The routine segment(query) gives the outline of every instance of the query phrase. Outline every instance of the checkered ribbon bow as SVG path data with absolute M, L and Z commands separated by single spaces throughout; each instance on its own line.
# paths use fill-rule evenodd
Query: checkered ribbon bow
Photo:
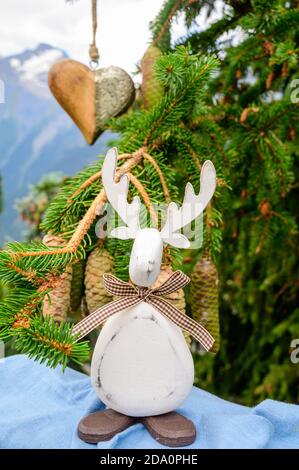
M 120 297 L 120 299 L 113 301 L 98 309 L 75 325 L 72 331 L 72 335 L 78 335 L 78 340 L 85 336 L 94 329 L 105 321 L 114 314 L 120 311 L 136 305 L 142 302 L 146 302 L 150 304 L 170 320 L 182 329 L 188 331 L 208 352 L 214 344 L 214 339 L 208 331 L 203 326 L 184 314 L 173 305 L 163 298 L 163 296 L 174 292 L 187 285 L 191 281 L 182 271 L 176 271 L 159 287 L 152 289 L 145 287 L 139 287 L 129 283 L 125 282 L 110 274 L 104 274 L 104 287 L 109 294 Z

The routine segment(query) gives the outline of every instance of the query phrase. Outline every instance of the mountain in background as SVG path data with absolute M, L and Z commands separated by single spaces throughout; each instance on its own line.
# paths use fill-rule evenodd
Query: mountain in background
M 20 239 L 25 227 L 19 218 L 14 206 L 16 199 L 26 195 L 30 184 L 37 183 L 42 176 L 50 172 L 61 172 L 71 176 L 106 150 L 105 142 L 111 137 L 111 133 L 104 133 L 92 148 L 87 145 L 80 132 L 72 121 L 60 107 L 48 89 L 47 80 L 48 71 L 52 64 L 68 56 L 64 51 L 45 44 L 40 44 L 35 50 L 26 50 L 19 54 L 0 59 L 0 79 L 4 82 L 5 94 L 5 103 L 0 103 L 0 173 L 2 180 L 4 205 L 2 214 L 0 214 L 0 245 L 10 239 Z

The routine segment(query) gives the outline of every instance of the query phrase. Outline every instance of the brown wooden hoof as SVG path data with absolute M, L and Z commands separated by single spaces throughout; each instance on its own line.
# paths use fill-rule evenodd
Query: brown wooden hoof
M 172 412 L 161 415 L 142 418 L 142 422 L 153 438 L 163 445 L 171 447 L 180 447 L 189 445 L 193 443 L 196 437 L 196 429 L 192 421 L 176 412 Z
M 78 436 L 84 441 L 88 443 L 95 443 L 109 440 L 118 433 L 133 425 L 136 421 L 136 419 L 119 413 L 111 409 L 107 409 L 107 410 L 95 412 L 83 418 L 78 425 Z

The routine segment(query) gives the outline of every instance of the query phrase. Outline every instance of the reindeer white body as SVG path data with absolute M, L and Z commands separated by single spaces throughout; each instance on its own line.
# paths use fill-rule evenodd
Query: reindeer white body
M 193 385 L 194 369 L 192 357 L 181 330 L 152 306 L 144 301 L 135 306 L 117 313 L 107 320 L 99 335 L 93 355 L 91 367 L 91 377 L 93 386 L 101 400 L 109 407 L 128 416 L 142 417 L 158 415 L 175 410 L 188 395 Z M 124 175 L 118 183 L 114 182 L 117 154 L 116 149 L 110 149 L 103 164 L 102 173 L 103 182 L 108 200 L 127 225 L 113 230 L 112 235 L 120 239 L 134 238 L 129 267 L 130 280 L 138 286 L 149 287 L 155 282 L 160 272 L 164 243 L 186 249 L 190 244 L 187 238 L 176 231 L 192 221 L 202 212 L 213 195 L 216 185 L 216 176 L 213 164 L 209 161 L 205 162 L 201 174 L 201 191 L 197 197 L 191 184 L 187 184 L 182 208 L 178 208 L 176 204 L 170 203 L 168 209 L 167 220 L 161 232 L 153 228 L 140 229 L 139 216 L 140 202 L 138 197 L 134 198 L 131 204 L 127 204 L 128 178 Z

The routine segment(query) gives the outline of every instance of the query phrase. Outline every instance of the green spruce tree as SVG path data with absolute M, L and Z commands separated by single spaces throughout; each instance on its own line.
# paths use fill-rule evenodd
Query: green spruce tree
M 215 358 L 208 355 L 197 360 L 197 384 L 228 398 L 232 397 L 250 404 L 267 397 L 284 400 L 298 401 L 299 367 L 290 362 L 290 346 L 292 339 L 297 338 L 299 330 L 298 307 L 298 211 L 296 201 L 298 197 L 298 185 L 295 180 L 298 173 L 298 88 L 299 1 L 223 1 L 223 16 L 216 21 L 208 21 L 214 12 L 214 2 L 202 1 L 177 2 L 168 0 L 152 26 L 157 45 L 164 50 L 172 50 L 168 34 L 162 35 L 163 26 L 178 14 L 184 14 L 188 33 L 176 43 L 189 45 L 192 54 L 214 53 L 220 60 L 219 74 L 211 81 L 204 105 L 194 109 L 194 120 L 188 125 L 189 139 L 201 161 L 208 156 L 216 165 L 218 174 L 232 189 L 223 193 L 220 199 L 222 219 L 222 249 L 216 260 L 220 278 L 221 350 Z M 194 28 L 194 22 L 203 11 L 207 16 L 206 28 Z
M 174 266 L 178 263 L 189 275 L 200 258 L 212 259 L 218 270 L 221 331 L 220 351 L 215 355 L 195 355 L 196 384 L 220 395 L 249 404 L 267 397 L 294 401 L 298 399 L 299 368 L 290 362 L 290 342 L 299 332 L 297 300 L 298 295 L 297 266 L 297 212 L 296 158 L 298 151 L 298 105 L 294 86 L 298 73 L 298 1 L 225 1 L 222 18 L 210 23 L 214 9 L 214 1 L 167 0 L 152 25 L 152 65 L 145 61 L 140 66 L 152 86 L 142 86 L 142 94 L 151 92 L 151 96 L 141 96 L 134 110 L 124 116 L 107 122 L 107 127 L 121 135 L 116 144 L 122 157 L 118 172 L 131 172 L 130 193 L 140 195 L 152 220 L 157 221 L 154 204 L 182 198 L 181 189 L 189 179 L 198 191 L 200 168 L 205 159 L 211 159 L 216 166 L 218 182 L 216 195 L 205 214 L 203 247 L 196 252 L 182 254 L 173 250 L 164 254 Z M 52 366 L 62 363 L 65 367 L 68 358 L 83 362 L 89 355 L 87 341 L 78 342 L 71 335 L 71 323 L 55 324 L 51 318 L 42 318 L 43 299 L 56 285 L 67 266 L 87 256 L 97 244 L 95 229 L 99 207 L 103 207 L 104 199 L 100 173 L 102 161 L 101 157 L 76 176 L 65 181 L 62 189 L 51 204 L 42 223 L 42 230 L 65 239 L 65 246 L 56 248 L 37 243 L 11 243 L 0 254 L 0 277 L 13 288 L 0 307 L 0 335 L 2 339 L 13 338 L 17 349 Z M 119 278 L 127 279 L 130 242 L 108 239 L 103 244 L 115 260 L 114 269 Z M 179 14 L 185 18 L 187 34 L 174 44 L 170 37 L 171 26 Z M 207 18 L 206 29 L 195 27 L 196 17 L 204 13 Z M 187 312 L 194 314 L 191 301 L 187 294 Z M 213 313 L 217 304 L 213 282 Z M 157 98 L 152 97 L 157 82 Z

